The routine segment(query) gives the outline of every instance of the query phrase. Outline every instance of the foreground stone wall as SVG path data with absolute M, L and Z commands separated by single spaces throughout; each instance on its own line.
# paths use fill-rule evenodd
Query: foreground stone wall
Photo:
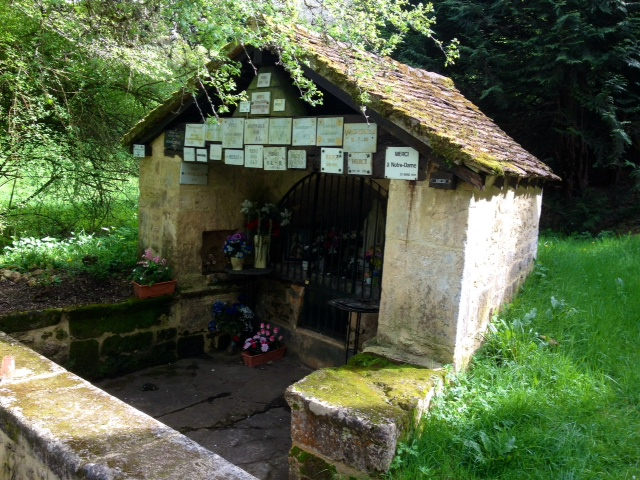
M 254 477 L 161 423 L 109 395 L 22 345 L 7 335 L 0 332 L 0 356 L 13 355 L 16 360 L 16 372 L 13 380 L 0 382 L 0 479 L 59 480 L 85 479 L 90 480 L 165 479 L 256 480 Z
M 539 216 L 541 204 L 541 190 L 534 188 L 488 188 L 484 193 L 465 184 L 452 191 L 429 188 L 427 182 L 411 182 L 391 181 L 385 248 L 385 260 L 378 334 L 367 349 L 416 364 L 454 363 L 460 368 L 464 366 L 479 343 L 493 312 L 510 299 L 532 268 L 536 254 Z

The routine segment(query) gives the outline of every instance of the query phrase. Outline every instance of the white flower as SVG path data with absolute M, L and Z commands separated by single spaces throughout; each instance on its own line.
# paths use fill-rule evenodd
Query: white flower
M 246 215 L 250 213 L 251 211 L 255 209 L 256 205 L 255 203 L 249 200 L 245 200 L 241 205 L 241 212 Z
M 286 208 L 284 208 L 284 209 L 281 213 L 280 211 L 281 220 L 280 225 L 283 226 L 289 225 L 292 212 L 290 211 Z

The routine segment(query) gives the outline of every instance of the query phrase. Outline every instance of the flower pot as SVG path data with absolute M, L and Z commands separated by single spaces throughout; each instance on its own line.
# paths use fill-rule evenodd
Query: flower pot
M 268 262 L 268 256 L 270 244 L 270 237 L 266 235 L 256 235 L 254 238 L 254 248 L 255 253 L 254 268 L 267 268 Z
M 172 281 L 162 282 L 156 283 L 150 286 L 145 285 L 141 285 L 133 281 L 134 295 L 139 298 L 144 299 L 173 294 L 175 292 L 176 284 L 176 280 L 170 280 Z
M 286 347 L 281 347 L 280 349 L 269 351 L 265 353 L 258 354 L 252 355 L 244 350 L 242 353 L 243 361 L 245 365 L 251 367 L 255 367 L 283 357 L 286 351 Z
M 244 258 L 230 257 L 231 264 L 232 268 L 232 270 L 242 270 L 244 265 Z

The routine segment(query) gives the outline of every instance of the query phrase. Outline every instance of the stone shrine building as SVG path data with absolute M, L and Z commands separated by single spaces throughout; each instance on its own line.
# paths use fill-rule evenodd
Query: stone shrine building
M 297 35 L 308 53 L 309 66 L 303 72 L 324 93 L 323 105 L 311 106 L 301 101 L 299 92 L 273 53 L 238 46 L 228 56 L 242 65 L 237 90 L 246 91 L 247 100 L 218 121 L 209 117 L 220 102 L 212 91 L 180 91 L 148 115 L 124 139 L 140 159 L 140 248 L 150 247 L 168 260 L 175 271 L 179 291 L 173 311 L 186 331 L 206 330 L 212 303 L 217 299 L 229 299 L 233 284 L 246 291 L 260 319 L 284 328 L 289 353 L 313 368 L 341 365 L 350 352 L 365 350 L 417 365 L 431 366 L 451 363 L 462 369 L 479 344 L 494 311 L 511 299 L 533 267 L 536 254 L 543 183 L 558 180 L 549 168 L 521 147 L 459 93 L 450 79 L 384 58 L 371 57 L 381 70 L 361 84 L 349 75 L 349 60 L 356 56 L 343 45 L 326 46 L 317 36 L 301 31 Z M 261 206 L 272 202 L 281 213 L 290 213 L 290 224 L 272 223 L 267 268 L 253 269 L 251 256 L 240 273 L 233 271 L 221 250 L 226 236 L 248 229 L 241 207 L 247 199 Z M 364 111 L 355 99 L 363 84 L 371 100 Z M 348 301 L 371 307 L 360 314 Z

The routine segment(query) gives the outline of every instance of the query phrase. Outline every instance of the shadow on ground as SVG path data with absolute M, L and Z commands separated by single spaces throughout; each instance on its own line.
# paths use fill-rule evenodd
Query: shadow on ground
M 262 480 L 282 480 L 288 477 L 288 453 L 291 446 L 290 425 L 290 411 L 283 397 L 286 388 L 313 371 L 286 357 L 272 363 L 254 368 L 245 367 L 239 354 L 231 356 L 221 352 L 205 357 L 179 360 L 175 363 L 147 369 L 125 376 L 96 383 L 98 387 L 183 434 Z

